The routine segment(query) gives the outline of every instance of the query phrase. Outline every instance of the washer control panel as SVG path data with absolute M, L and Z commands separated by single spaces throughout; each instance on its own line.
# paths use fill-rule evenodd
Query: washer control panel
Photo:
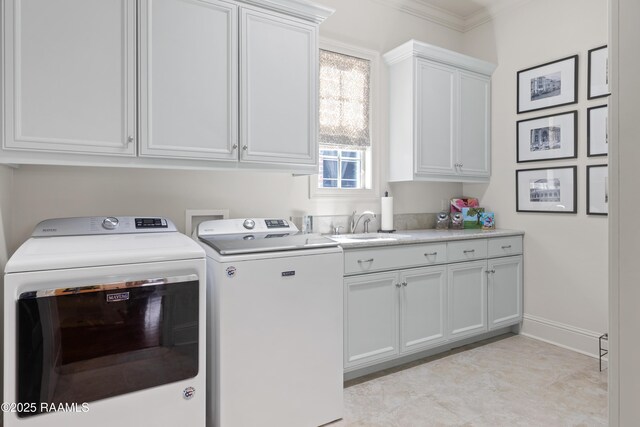
M 286 220 L 280 219 L 265 219 L 265 224 L 268 229 L 279 228 L 289 228 L 289 224 Z
M 136 229 L 141 229 L 141 228 L 145 229 L 154 228 L 167 228 L 168 224 L 166 219 L 162 218 L 135 218 L 135 225 Z
M 169 219 L 158 217 L 106 216 L 108 217 L 89 217 L 67 218 L 50 219 L 43 221 L 37 225 L 32 234 L 32 237 L 61 236 L 92 235 L 117 234 L 169 232 L 176 232 L 177 230 L 174 224 Z
M 252 236 L 262 233 L 275 236 L 274 232 L 280 232 L 290 234 L 298 232 L 298 229 L 293 222 L 280 218 L 237 218 L 235 219 L 225 219 L 205 221 L 199 224 L 196 232 L 199 237 L 218 235 L 224 235 L 235 234 L 244 235 L 250 232 Z

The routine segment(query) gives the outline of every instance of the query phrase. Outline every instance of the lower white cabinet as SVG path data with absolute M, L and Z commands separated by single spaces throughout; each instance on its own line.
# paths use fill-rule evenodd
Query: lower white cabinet
M 446 286 L 446 267 L 438 266 L 387 273 L 372 273 L 345 279 L 345 367 L 357 366 L 407 353 L 423 350 L 437 345 L 445 340 Z
M 345 293 L 344 297 L 345 311 L 344 337 L 345 367 L 362 365 L 399 354 L 398 343 L 398 300 L 397 295 L 398 273 L 374 273 L 345 279 L 344 284 Z
M 449 265 L 448 270 L 448 281 L 449 311 L 448 334 L 451 339 L 458 339 L 477 334 L 487 331 L 487 260 L 466 262 Z
M 425 266 L 415 267 L 413 260 L 425 253 L 425 245 L 401 245 L 390 247 L 345 250 L 344 307 L 344 367 L 347 372 L 440 346 L 444 344 L 481 335 L 487 332 L 517 324 L 523 319 L 523 264 L 521 235 L 489 239 L 475 239 L 438 243 L 438 250 L 443 256 L 436 261 L 439 265 Z M 396 266 L 381 262 L 374 268 L 390 271 L 369 273 L 354 266 L 366 262 L 372 264 L 379 260 L 397 260 Z
M 509 257 L 490 259 L 488 261 L 488 305 L 489 315 L 488 326 L 489 330 L 496 329 L 517 323 L 522 319 L 523 311 L 523 264 L 522 255 Z
M 416 269 L 400 272 L 400 283 L 402 287 L 397 289 L 400 293 L 400 352 L 405 353 L 430 348 L 446 340 L 445 322 L 446 310 L 446 266 L 439 266 Z

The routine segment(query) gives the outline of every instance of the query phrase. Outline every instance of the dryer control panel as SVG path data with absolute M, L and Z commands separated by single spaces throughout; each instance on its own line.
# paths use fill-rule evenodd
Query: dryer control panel
M 121 234 L 140 233 L 177 232 L 175 225 L 169 219 L 160 217 L 106 216 L 108 217 L 87 217 L 65 218 L 50 219 L 43 221 L 37 225 L 32 234 L 33 237 L 88 235 Z

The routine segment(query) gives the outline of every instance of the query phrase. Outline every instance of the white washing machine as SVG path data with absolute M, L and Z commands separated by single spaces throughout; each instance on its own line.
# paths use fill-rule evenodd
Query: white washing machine
M 317 235 L 299 233 L 296 226 L 283 219 L 210 220 L 200 224 L 196 233 L 207 254 L 209 335 L 208 393 L 210 405 L 207 409 L 207 425 L 221 427 L 309 427 L 322 425 L 342 417 L 343 407 L 343 250 L 331 239 Z
M 206 272 L 205 252 L 193 240 L 178 232 L 172 222 L 164 218 L 110 217 L 89 217 L 47 220 L 39 224 L 32 235 L 15 253 L 6 264 L 4 286 L 4 394 L 3 417 L 5 427 L 23 427 L 204 426 L 206 394 L 206 299 Z

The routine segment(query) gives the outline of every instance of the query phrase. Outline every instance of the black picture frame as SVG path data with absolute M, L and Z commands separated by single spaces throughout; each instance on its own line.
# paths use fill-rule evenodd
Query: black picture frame
M 518 121 L 516 125 L 516 157 L 517 163 L 526 163 L 552 160 L 571 159 L 577 158 L 578 148 L 578 110 L 571 111 L 526 119 Z M 534 131 L 545 129 L 545 121 L 547 126 L 547 137 L 546 144 L 548 148 L 552 128 L 557 130 L 560 135 L 566 135 L 566 138 L 573 139 L 572 144 L 568 143 L 556 149 L 546 149 L 531 150 L 534 143 L 532 140 Z M 526 141 L 522 141 L 522 137 L 525 137 L 528 132 L 530 137 Z M 561 144 L 565 141 L 560 137 L 558 142 Z M 544 127 L 538 128 L 532 128 L 537 124 Z M 559 126 L 550 126 L 555 122 L 551 119 L 556 119 L 555 123 Z M 530 147 L 529 150 L 523 150 L 526 146 Z M 563 130 L 562 126 L 568 127 Z
M 596 165 L 590 165 L 586 166 L 586 180 L 587 186 L 586 201 L 587 215 L 608 216 L 608 201 L 609 197 L 608 188 L 608 164 L 598 164 Z M 593 171 L 604 169 L 604 184 L 602 181 L 602 175 L 592 176 Z M 593 203 L 591 202 L 595 199 L 601 199 L 603 202 Z
M 526 169 L 516 170 L 516 212 L 545 213 L 573 214 L 577 213 L 577 166 L 560 166 L 553 167 Z M 552 188 L 532 188 L 532 178 L 536 179 L 535 184 L 547 184 L 550 179 L 554 181 Z M 568 184 L 562 185 L 562 181 L 570 181 Z M 530 181 L 528 185 L 524 182 L 527 178 Z M 528 191 L 529 196 L 526 200 L 524 197 Z M 567 187 L 569 192 L 568 196 L 566 195 Z M 540 195 L 541 192 L 551 194 L 546 194 Z M 561 170 L 562 176 L 559 175 Z M 527 199 L 529 202 L 525 203 Z
M 574 55 L 518 71 L 517 76 L 517 114 L 578 103 L 578 73 L 579 55 Z M 540 82 L 534 90 L 532 80 L 537 80 Z M 568 91 L 562 91 L 563 87 L 569 87 Z
M 587 157 L 604 157 L 608 156 L 608 104 L 601 105 L 595 106 L 587 109 Z M 602 119 L 602 113 L 604 113 L 604 120 L 595 120 L 595 117 Z M 604 108 L 604 112 L 600 110 Z
M 610 95 L 609 85 L 608 64 L 608 45 L 603 45 L 588 51 L 588 61 L 587 98 L 588 100 L 606 97 Z M 600 57 L 604 54 L 604 58 Z

